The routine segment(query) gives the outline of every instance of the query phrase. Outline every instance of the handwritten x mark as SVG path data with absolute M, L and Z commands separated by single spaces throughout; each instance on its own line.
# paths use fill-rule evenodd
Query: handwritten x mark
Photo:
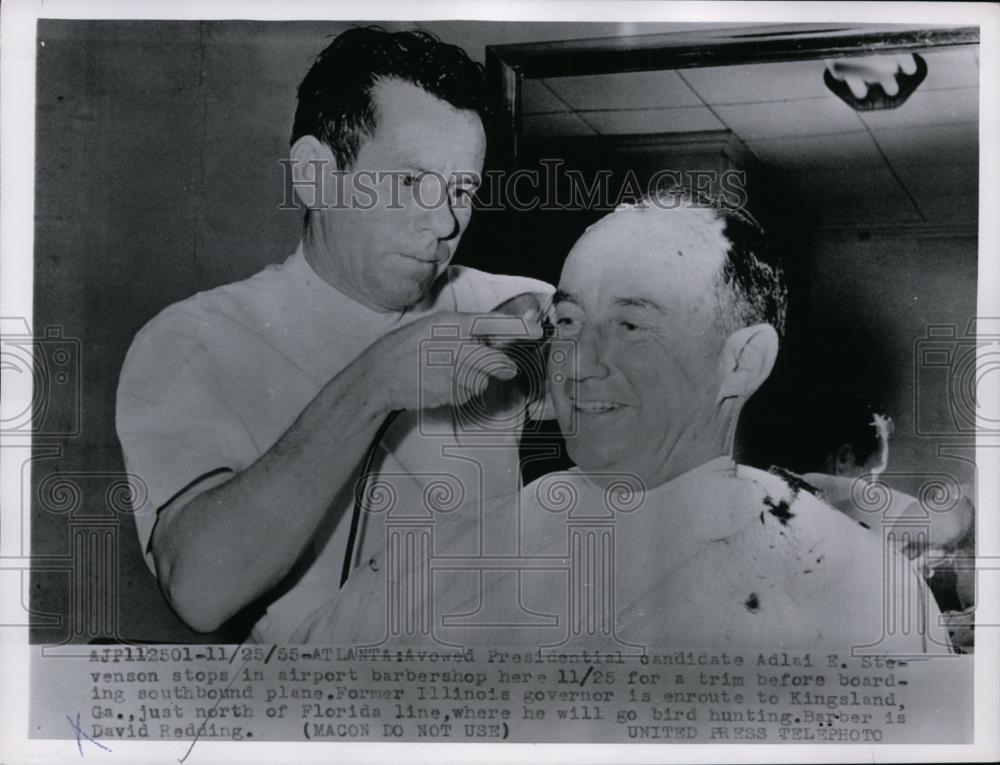
M 75 734 L 79 752 L 81 757 L 84 756 L 82 745 L 82 738 L 85 738 L 98 747 L 106 751 L 111 752 L 110 748 L 104 745 L 83 731 L 80 725 L 80 714 L 78 711 L 75 722 L 69 715 L 65 715 L 67 720 L 73 728 Z

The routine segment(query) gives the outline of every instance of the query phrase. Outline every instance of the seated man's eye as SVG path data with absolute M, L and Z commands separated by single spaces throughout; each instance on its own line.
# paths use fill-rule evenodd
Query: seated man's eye
M 580 322 L 576 319 L 572 317 L 557 317 L 554 322 L 556 326 L 569 329 L 578 326 Z
M 619 330 L 624 334 L 628 334 L 628 335 L 641 333 L 645 328 L 644 326 L 628 320 L 621 320 L 618 322 Z
M 646 326 L 629 320 L 621 319 L 616 322 L 616 333 L 625 340 L 639 340 L 646 336 L 647 330 Z
M 574 317 L 565 315 L 561 316 L 556 315 L 553 321 L 557 331 L 561 336 L 565 337 L 575 335 L 580 331 L 581 321 Z

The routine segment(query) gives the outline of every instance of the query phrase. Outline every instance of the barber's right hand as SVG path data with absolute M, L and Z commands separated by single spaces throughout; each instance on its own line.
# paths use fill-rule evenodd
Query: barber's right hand
M 512 380 L 518 373 L 515 363 L 502 349 L 509 338 L 499 329 L 510 324 L 510 314 L 439 312 L 415 321 L 379 339 L 362 356 L 368 365 L 371 383 L 378 389 L 373 391 L 386 411 L 428 409 L 446 405 L 457 406 L 482 393 L 493 379 Z M 520 318 L 527 333 L 520 338 L 537 339 L 542 338 L 542 327 L 536 314 L 528 313 Z

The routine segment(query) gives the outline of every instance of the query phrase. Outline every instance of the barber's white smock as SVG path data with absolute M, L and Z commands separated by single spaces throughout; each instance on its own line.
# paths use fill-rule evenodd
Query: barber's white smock
M 341 593 L 309 618 L 292 641 L 390 648 L 396 645 L 510 647 L 553 650 L 656 651 L 673 648 L 844 650 L 852 647 L 875 654 L 948 653 L 951 647 L 932 596 L 906 559 L 883 546 L 880 537 L 781 477 L 718 458 L 657 488 L 642 491 L 627 475 L 599 484 L 578 470 L 547 475 L 524 488 L 518 502 L 492 507 L 479 524 L 470 516 L 463 527 L 433 528 L 432 562 L 416 561 L 428 574 L 400 575 L 398 562 L 379 560 L 376 567 L 358 570 Z M 462 558 L 469 538 L 494 545 L 506 535 L 507 547 L 494 562 L 507 570 L 491 574 Z M 399 604 L 398 592 L 417 589 L 430 576 L 429 600 Z M 413 626 L 425 621 L 432 627 L 423 638 Z M 515 571 L 503 556 L 520 558 Z M 494 565 L 485 549 L 481 564 Z
M 270 266 L 246 280 L 201 293 L 167 308 L 138 333 L 126 357 L 118 389 L 117 430 L 135 493 L 135 521 L 147 564 L 156 573 L 149 545 L 157 514 L 244 470 L 269 449 L 329 380 L 382 336 L 434 311 L 489 311 L 504 300 L 526 291 L 551 293 L 550 285 L 527 278 L 494 275 L 453 265 L 422 304 L 404 313 L 378 313 L 352 300 L 323 281 L 306 262 L 301 246 L 282 264 Z M 428 485 L 446 475 L 448 487 L 461 484 L 464 495 L 446 500 L 446 509 L 457 519 L 464 512 L 477 512 L 496 495 L 509 496 L 520 487 L 516 438 L 492 439 L 496 448 L 478 450 L 472 459 L 457 438 L 451 409 L 401 415 L 386 434 L 374 464 L 390 483 L 398 504 L 423 503 Z M 292 587 L 269 606 L 250 636 L 260 642 L 286 642 L 309 613 L 328 600 L 339 586 L 353 504 L 356 475 L 336 497 L 326 525 L 319 529 L 291 575 Z M 357 560 L 368 560 L 385 544 L 380 509 L 374 501 L 371 513 L 364 513 Z M 285 507 L 281 513 L 296 513 L 296 507 Z

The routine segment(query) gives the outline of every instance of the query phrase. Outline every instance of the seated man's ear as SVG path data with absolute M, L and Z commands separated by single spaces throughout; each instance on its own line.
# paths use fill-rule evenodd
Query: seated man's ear
M 323 204 L 325 186 L 332 181 L 331 174 L 338 169 L 336 161 L 330 148 L 310 134 L 299 138 L 292 146 L 289 153 L 292 178 L 293 190 L 301 205 L 308 209 L 316 209 Z
M 772 371 L 777 355 L 779 344 L 777 333 L 771 325 L 763 323 L 737 330 L 726 339 L 720 358 L 720 370 L 721 380 L 718 401 L 733 397 L 747 399 L 763 384 Z

